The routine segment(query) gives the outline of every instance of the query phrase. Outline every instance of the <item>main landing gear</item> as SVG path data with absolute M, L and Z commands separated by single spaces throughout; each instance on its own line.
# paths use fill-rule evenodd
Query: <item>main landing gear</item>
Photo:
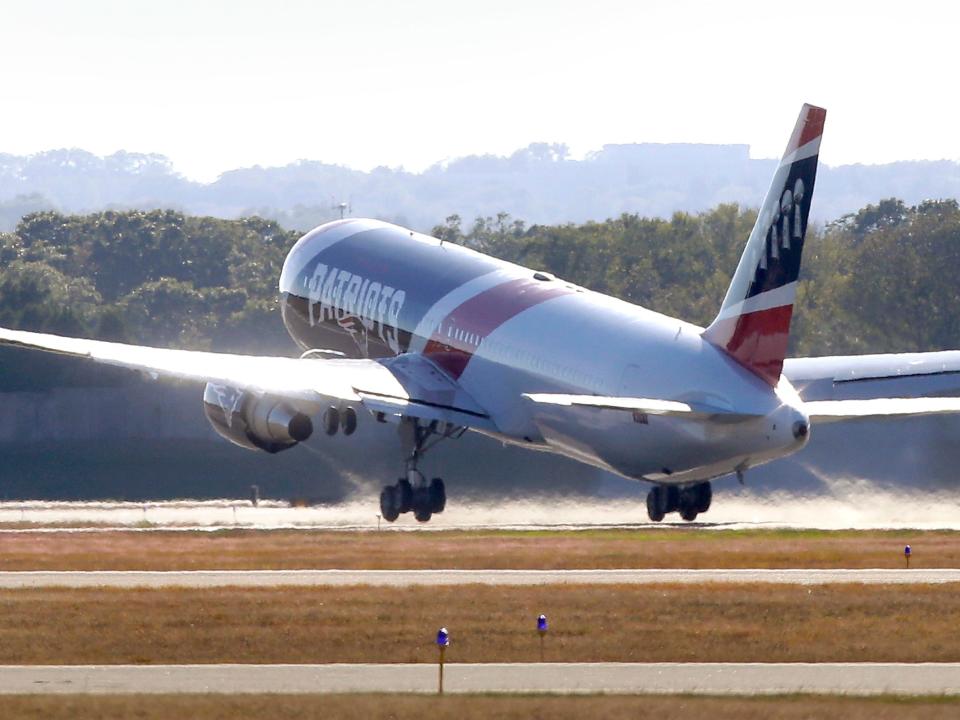
M 412 511 L 419 522 L 428 522 L 434 513 L 442 513 L 445 507 L 446 499 L 444 482 L 440 477 L 433 478 L 428 484 L 420 471 L 414 470 L 414 482 L 408 478 L 400 478 L 395 484 L 384 486 L 380 496 L 380 507 L 382 518 L 392 523 L 402 514 Z
M 384 486 L 380 496 L 380 508 L 383 519 L 393 523 L 401 514 L 412 511 L 419 522 L 428 522 L 433 514 L 443 512 L 446 502 L 445 484 L 441 478 L 436 477 L 429 481 L 418 468 L 420 458 L 440 441 L 449 437 L 460 437 L 467 429 L 433 421 L 425 423 L 415 418 L 404 418 L 400 427 L 401 438 L 408 455 L 406 463 L 406 476 L 399 479 L 395 484 Z
M 685 486 L 665 485 L 655 485 L 647 495 L 647 509 L 650 520 L 654 522 L 661 522 L 667 513 L 678 511 L 684 521 L 694 521 L 698 514 L 706 512 L 710 507 L 712 499 L 712 487 L 710 482 L 703 482 Z

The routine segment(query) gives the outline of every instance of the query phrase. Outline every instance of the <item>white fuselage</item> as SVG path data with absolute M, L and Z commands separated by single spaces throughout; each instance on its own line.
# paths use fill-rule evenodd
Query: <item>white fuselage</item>
M 549 300 L 516 316 L 481 343 L 460 380 L 461 385 L 487 409 L 510 441 L 538 445 L 572 458 L 632 478 L 681 483 L 702 480 L 737 471 L 795 452 L 807 441 L 794 437 L 794 423 L 806 421 L 799 399 L 785 377 L 775 390 L 701 337 L 701 328 L 598 293 L 586 291 Z M 761 415 L 761 419 L 736 422 L 656 416 L 635 416 L 631 412 L 583 407 L 545 406 L 523 401 L 522 393 L 560 393 L 668 399 L 706 404 Z
M 699 481 L 744 469 L 797 451 L 809 436 L 794 437 L 796 426 L 807 421 L 799 398 L 784 377 L 775 389 L 702 337 L 702 328 L 522 267 L 384 223 L 361 221 L 326 225 L 306 235 L 290 253 L 281 280 L 285 323 L 302 348 L 332 347 L 349 355 L 384 356 L 405 352 L 420 352 L 454 374 L 460 386 L 488 412 L 502 440 L 562 455 L 631 478 L 678 484 Z M 677 400 L 759 416 L 745 421 L 719 416 L 697 419 L 637 414 L 622 410 L 540 405 L 523 398 L 524 393 L 559 393 Z

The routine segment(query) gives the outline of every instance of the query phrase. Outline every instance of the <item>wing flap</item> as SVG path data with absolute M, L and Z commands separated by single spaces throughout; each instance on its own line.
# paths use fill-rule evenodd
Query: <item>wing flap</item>
M 402 415 L 443 422 L 450 424 L 497 432 L 497 427 L 488 414 L 459 384 L 438 368 L 428 358 L 416 353 L 409 353 L 379 361 L 393 376 L 402 390 L 401 394 L 391 392 L 386 387 L 374 388 L 366 386 L 355 388 L 364 405 L 373 412 L 382 412 L 388 415 Z
M 360 391 L 361 400 L 364 406 L 373 413 L 382 413 L 388 416 L 398 416 L 415 417 L 425 420 L 434 420 L 454 426 L 468 427 L 497 433 L 498 428 L 487 415 L 474 412 L 465 408 L 437 405 L 421 400 L 413 398 L 404 399 L 373 394 Z

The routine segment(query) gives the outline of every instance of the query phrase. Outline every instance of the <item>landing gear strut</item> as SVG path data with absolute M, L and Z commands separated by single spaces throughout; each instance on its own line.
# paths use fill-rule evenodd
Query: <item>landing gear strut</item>
M 467 429 L 434 421 L 426 423 L 414 418 L 403 418 L 400 429 L 401 438 L 408 455 L 406 462 L 406 475 L 393 484 L 384 487 L 380 497 L 381 517 L 390 522 L 395 521 L 400 514 L 412 511 L 419 522 L 428 522 L 433 514 L 443 512 L 446 503 L 445 482 L 437 476 L 428 482 L 418 467 L 421 457 L 441 440 L 451 437 L 460 437 Z
M 678 512 L 682 519 L 689 522 L 695 520 L 698 514 L 706 512 L 710 507 L 712 499 L 712 487 L 709 481 L 685 486 L 672 486 L 656 485 L 649 493 L 647 497 L 647 509 L 650 520 L 654 522 L 661 522 L 667 513 Z

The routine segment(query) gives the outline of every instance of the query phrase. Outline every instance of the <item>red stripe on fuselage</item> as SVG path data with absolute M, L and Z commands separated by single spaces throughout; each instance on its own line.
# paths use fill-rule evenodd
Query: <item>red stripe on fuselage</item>
M 739 363 L 757 374 L 772 386 L 776 386 L 780 377 L 789 339 L 789 332 L 793 306 L 785 305 L 744 314 L 722 320 L 715 333 L 716 343 L 724 347 Z
M 448 314 L 434 331 L 424 349 L 424 354 L 456 379 L 460 377 L 482 341 L 500 326 L 523 311 L 548 300 L 573 292 L 570 288 L 560 287 L 557 282 L 547 282 L 526 278 L 518 278 L 493 287 L 465 301 Z

